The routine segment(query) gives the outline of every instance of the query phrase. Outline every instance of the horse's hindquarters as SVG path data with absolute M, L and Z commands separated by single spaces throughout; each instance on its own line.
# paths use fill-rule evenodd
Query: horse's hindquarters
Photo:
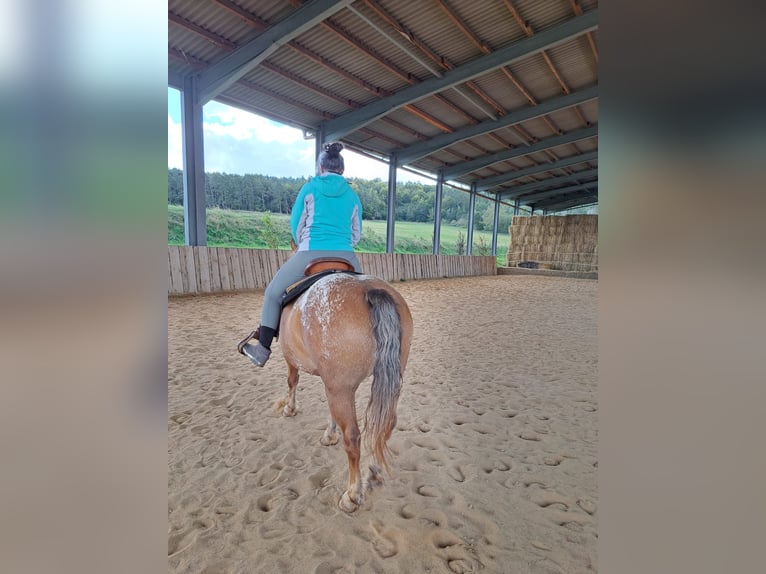
M 371 373 L 375 349 L 375 342 L 372 333 L 369 315 L 369 308 L 365 300 L 366 282 L 349 275 L 330 276 L 306 294 L 306 300 L 301 310 L 305 347 L 314 358 L 322 373 L 331 374 L 342 368 L 345 377 L 358 378 L 359 382 Z
M 284 309 L 280 329 L 280 343 L 287 361 L 300 369 L 313 374 L 322 374 L 341 365 L 363 379 L 371 373 L 376 345 L 370 320 L 370 305 L 365 297 L 370 290 L 380 289 L 389 293 L 395 302 L 400 322 L 401 338 L 401 362 L 403 371 L 407 361 L 412 335 L 412 319 L 408 306 L 400 294 L 387 283 L 379 279 L 368 276 L 337 274 L 321 279 L 295 301 Z

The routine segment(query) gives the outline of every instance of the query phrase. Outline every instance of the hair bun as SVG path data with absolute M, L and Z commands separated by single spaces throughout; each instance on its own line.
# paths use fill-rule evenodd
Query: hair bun
M 330 143 L 325 143 L 322 148 L 331 156 L 338 156 L 343 149 L 343 144 L 340 142 L 334 142 Z

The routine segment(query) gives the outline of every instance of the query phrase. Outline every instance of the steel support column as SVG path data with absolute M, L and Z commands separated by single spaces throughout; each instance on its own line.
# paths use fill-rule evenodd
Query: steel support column
M 434 212 L 433 255 L 439 255 L 440 234 L 441 216 L 441 211 L 443 187 L 444 178 L 443 174 L 440 170 L 437 177 Z
M 197 78 L 193 76 L 186 76 L 184 80 L 182 95 L 183 167 L 184 201 L 184 228 L 185 244 L 193 246 L 206 246 L 206 230 L 204 160 L 203 117 L 202 106 L 198 102 Z
M 500 200 L 499 195 L 496 195 L 494 201 L 495 205 L 494 206 L 493 227 L 492 244 L 491 252 L 492 256 L 497 256 L 497 236 L 498 234 L 499 220 Z
M 320 127 L 315 130 L 315 157 L 314 155 L 315 162 L 315 175 L 319 175 L 319 165 L 318 163 L 319 155 L 323 150 L 323 146 L 325 142 L 324 134 L 324 130 Z
M 519 214 L 520 208 L 520 200 L 517 198 L 514 202 L 514 208 L 513 215 L 515 216 Z
M 472 255 L 473 234 L 474 228 L 474 217 L 476 193 L 476 187 L 475 182 L 471 185 L 469 204 L 468 225 L 468 229 L 466 243 L 466 255 Z
M 396 155 L 392 155 L 389 159 L 388 192 L 387 199 L 387 218 L 386 241 L 386 253 L 394 253 L 395 220 L 396 194 L 397 172 L 397 159 Z

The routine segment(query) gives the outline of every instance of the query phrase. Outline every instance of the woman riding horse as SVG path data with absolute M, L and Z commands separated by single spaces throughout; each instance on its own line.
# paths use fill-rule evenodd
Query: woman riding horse
M 410 310 L 401 295 L 384 281 L 367 275 L 332 273 L 320 279 L 282 309 L 282 294 L 290 286 L 302 278 L 308 265 L 317 258 L 345 259 L 359 273 L 360 265 L 353 251 L 361 236 L 362 208 L 359 199 L 342 176 L 344 165 L 340 152 L 343 146 L 338 142 L 326 145 L 318 160 L 319 174 L 302 188 L 292 212 L 291 225 L 297 251 L 281 268 L 266 289 L 259 334 L 254 332 L 239 343 L 238 350 L 262 367 L 271 355 L 270 346 L 276 332 L 280 333 L 280 345 L 288 367 L 288 396 L 282 411 L 283 416 L 294 416 L 297 412 L 295 396 L 300 370 L 320 377 L 324 384 L 330 416 L 327 429 L 320 442 L 326 446 L 337 443 L 341 434 L 348 461 L 348 486 L 338 502 L 344 512 L 353 512 L 362 504 L 366 490 L 382 482 L 381 470 L 388 467 L 386 460 L 387 443 L 396 424 L 396 410 L 411 342 L 413 328 Z M 360 466 L 362 436 L 357 421 L 355 394 L 361 382 L 372 374 L 370 398 L 364 417 L 364 438 L 373 460 L 366 478 L 362 478 Z M 258 338 L 258 344 L 247 343 L 253 336 Z
M 298 249 L 275 275 L 265 291 L 257 344 L 245 344 L 240 350 L 257 366 L 262 368 L 271 355 L 271 345 L 279 326 L 282 302 L 281 297 L 285 289 L 303 277 L 306 266 L 316 258 L 339 258 L 347 260 L 358 273 L 362 268 L 352 248 L 360 241 L 362 228 L 362 206 L 358 196 L 342 176 L 344 172 L 344 160 L 340 153 L 343 148 L 342 142 L 324 144 L 317 161 L 319 174 L 302 187 L 291 212 L 291 232 Z

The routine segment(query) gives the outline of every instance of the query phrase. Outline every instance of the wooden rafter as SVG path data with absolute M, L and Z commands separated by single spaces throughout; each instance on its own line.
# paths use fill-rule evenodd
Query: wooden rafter
M 526 35 L 530 38 L 535 33 L 529 22 L 523 19 L 518 11 L 513 4 L 511 0 L 504 0 L 504 3 Z M 542 50 L 541 55 L 565 94 L 570 94 L 571 90 L 552 61 L 547 50 Z M 579 106 L 573 106 L 573 109 L 584 126 L 587 127 L 591 124 L 585 119 Z M 555 131 L 560 134 L 561 130 L 557 128 Z

